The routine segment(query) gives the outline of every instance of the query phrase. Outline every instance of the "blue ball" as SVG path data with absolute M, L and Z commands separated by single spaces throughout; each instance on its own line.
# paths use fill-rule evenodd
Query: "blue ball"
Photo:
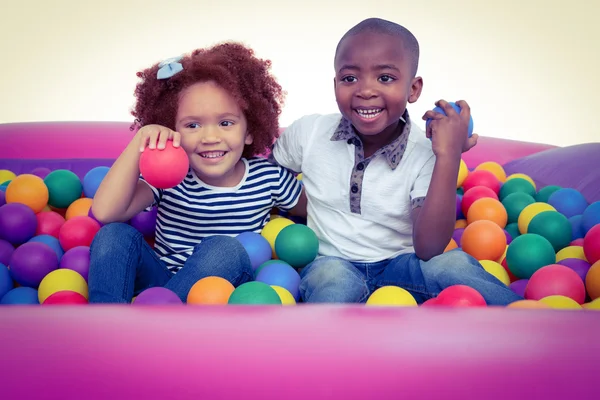
M 56 253 L 59 263 L 65 251 L 63 250 L 58 239 L 53 236 L 49 235 L 38 235 L 30 239 L 29 242 L 36 242 L 43 243 L 49 246 L 49 247 Z
M 296 301 L 299 301 L 300 296 L 299 291 L 300 280 L 301 280 L 299 273 L 289 264 L 283 262 L 279 263 L 272 263 L 264 266 L 260 271 L 254 280 L 271 285 L 279 286 L 288 290 L 292 295 Z
M 585 235 L 593 226 L 600 223 L 600 200 L 589 205 L 583 213 L 582 216 L 582 227 Z
M 100 184 L 108 172 L 110 168 L 105 166 L 100 166 L 92 169 L 84 176 L 83 183 L 83 190 L 85 197 L 93 198 Z
M 11 290 L 4 295 L 0 301 L 0 304 L 5 305 L 30 305 L 39 304 L 38 294 L 37 290 L 30 287 L 18 287 Z
M 474 125 L 472 116 L 470 116 L 470 118 L 468 128 L 468 137 L 471 137 L 473 133 L 473 129 Z M 453 101 L 448 103 L 454 108 L 457 113 L 460 113 L 461 109 L 460 106 L 456 105 Z M 441 114 L 446 115 L 445 111 L 440 107 L 436 106 L 433 110 L 434 111 Z M 428 127 L 431 120 L 432 119 L 428 119 L 426 122 L 426 128 Z
M 561 188 L 550 195 L 548 199 L 548 204 L 552 205 L 558 212 L 569 218 L 574 216 L 583 214 L 588 205 L 588 203 L 583 195 L 577 190 L 570 188 Z
M 9 269 L 4 264 L 0 263 L 0 299 L 14 287 L 14 285 Z
M 7 181 L 1 184 L 0 185 L 0 191 L 1 191 L 5 192 L 8 185 L 11 181 Z
M 575 239 L 583 238 L 585 235 L 582 225 L 582 215 L 576 215 L 569 218 L 569 221 L 571 225 L 572 231 L 572 240 L 577 240 Z
M 267 239 L 258 233 L 252 232 L 244 232 L 235 237 L 242 244 L 249 256 L 253 270 L 255 270 L 263 263 L 271 259 L 273 252 Z

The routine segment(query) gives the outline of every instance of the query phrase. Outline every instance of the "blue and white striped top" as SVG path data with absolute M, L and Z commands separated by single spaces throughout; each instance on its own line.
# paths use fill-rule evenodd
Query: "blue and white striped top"
M 276 207 L 284 211 L 293 208 L 298 201 L 301 191 L 301 184 L 291 172 L 262 158 L 242 159 L 246 166 L 246 172 L 240 183 L 235 187 L 218 187 L 210 186 L 202 182 L 191 169 L 182 183 L 171 189 L 157 189 L 149 184 L 154 194 L 154 203 L 157 207 L 155 250 L 171 271 L 176 272 L 180 269 L 191 254 L 194 247 L 206 237 L 214 235 L 236 236 L 243 232 L 250 231 L 259 233 L 269 220 L 272 208 Z

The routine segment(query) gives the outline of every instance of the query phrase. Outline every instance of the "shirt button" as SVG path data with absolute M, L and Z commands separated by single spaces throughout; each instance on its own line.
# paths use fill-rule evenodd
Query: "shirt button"
M 353 140 L 352 139 L 348 139 L 347 142 L 347 144 L 353 144 Z
M 358 192 L 358 188 L 356 184 L 354 184 L 351 189 L 352 193 L 356 193 Z
M 357 168 L 360 172 L 361 171 L 364 169 L 364 165 L 361 161 L 361 163 L 357 164 Z

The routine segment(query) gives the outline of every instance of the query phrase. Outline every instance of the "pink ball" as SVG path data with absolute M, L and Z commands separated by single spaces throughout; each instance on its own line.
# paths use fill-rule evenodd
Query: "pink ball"
M 583 238 L 579 238 L 570 242 L 570 246 L 583 246 L 584 242 L 584 240 Z
M 65 218 L 61 215 L 56 212 L 52 211 L 43 211 L 35 215 L 39 224 L 37 224 L 36 236 L 43 235 L 49 235 L 58 238 L 59 232 L 61 227 L 65 222 Z
M 588 262 L 591 264 L 593 264 L 600 260 L 600 224 L 597 224 L 590 229 L 585 236 L 583 242 L 584 253 Z
M 539 300 L 545 297 L 553 295 L 560 295 L 568 297 L 580 304 L 585 303 L 586 292 L 584 283 L 578 274 L 572 269 L 566 266 L 558 264 L 552 264 L 541 268 L 534 273 L 529 280 L 525 290 L 525 299 Z
M 438 295 L 434 304 L 439 305 L 457 307 L 475 307 L 488 306 L 482 295 L 477 290 L 465 285 L 454 285 L 445 289 Z
M 464 181 L 462 186 L 465 192 L 466 193 L 470 189 L 477 186 L 482 186 L 487 187 L 492 190 L 497 194 L 499 193 L 501 187 L 501 183 L 495 175 L 489 171 L 485 170 L 477 170 L 470 172 Z
M 140 158 L 139 165 L 140 171 L 145 180 L 151 185 L 157 188 L 162 189 L 172 188 L 182 182 L 186 175 L 189 169 L 189 160 L 185 151 L 182 147 L 173 147 L 172 141 L 167 141 L 165 148 L 161 150 L 157 149 L 149 149 L 147 146 Z
M 90 246 L 96 234 L 100 228 L 99 223 L 87 216 L 76 216 L 66 221 L 61 227 L 58 238 L 62 248 L 66 251 L 79 246 Z
M 58 305 L 62 304 L 66 305 L 83 304 L 88 304 L 88 300 L 84 296 L 79 293 L 72 291 L 58 291 L 47 297 L 43 303 L 43 305 Z

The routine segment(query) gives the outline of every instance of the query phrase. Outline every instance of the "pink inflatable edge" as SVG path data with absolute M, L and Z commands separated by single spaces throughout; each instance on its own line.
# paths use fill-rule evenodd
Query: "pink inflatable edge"
M 0 124 L 0 158 L 11 159 L 58 159 L 81 158 L 115 159 L 119 155 L 135 134 L 130 129 L 131 123 L 125 122 L 102 122 L 98 121 L 74 122 L 33 122 Z M 463 159 L 470 169 L 486 161 L 494 161 L 502 165 L 512 160 L 555 147 L 547 144 L 534 143 L 487 137 L 480 137 L 478 145 L 473 149 L 463 155 Z

